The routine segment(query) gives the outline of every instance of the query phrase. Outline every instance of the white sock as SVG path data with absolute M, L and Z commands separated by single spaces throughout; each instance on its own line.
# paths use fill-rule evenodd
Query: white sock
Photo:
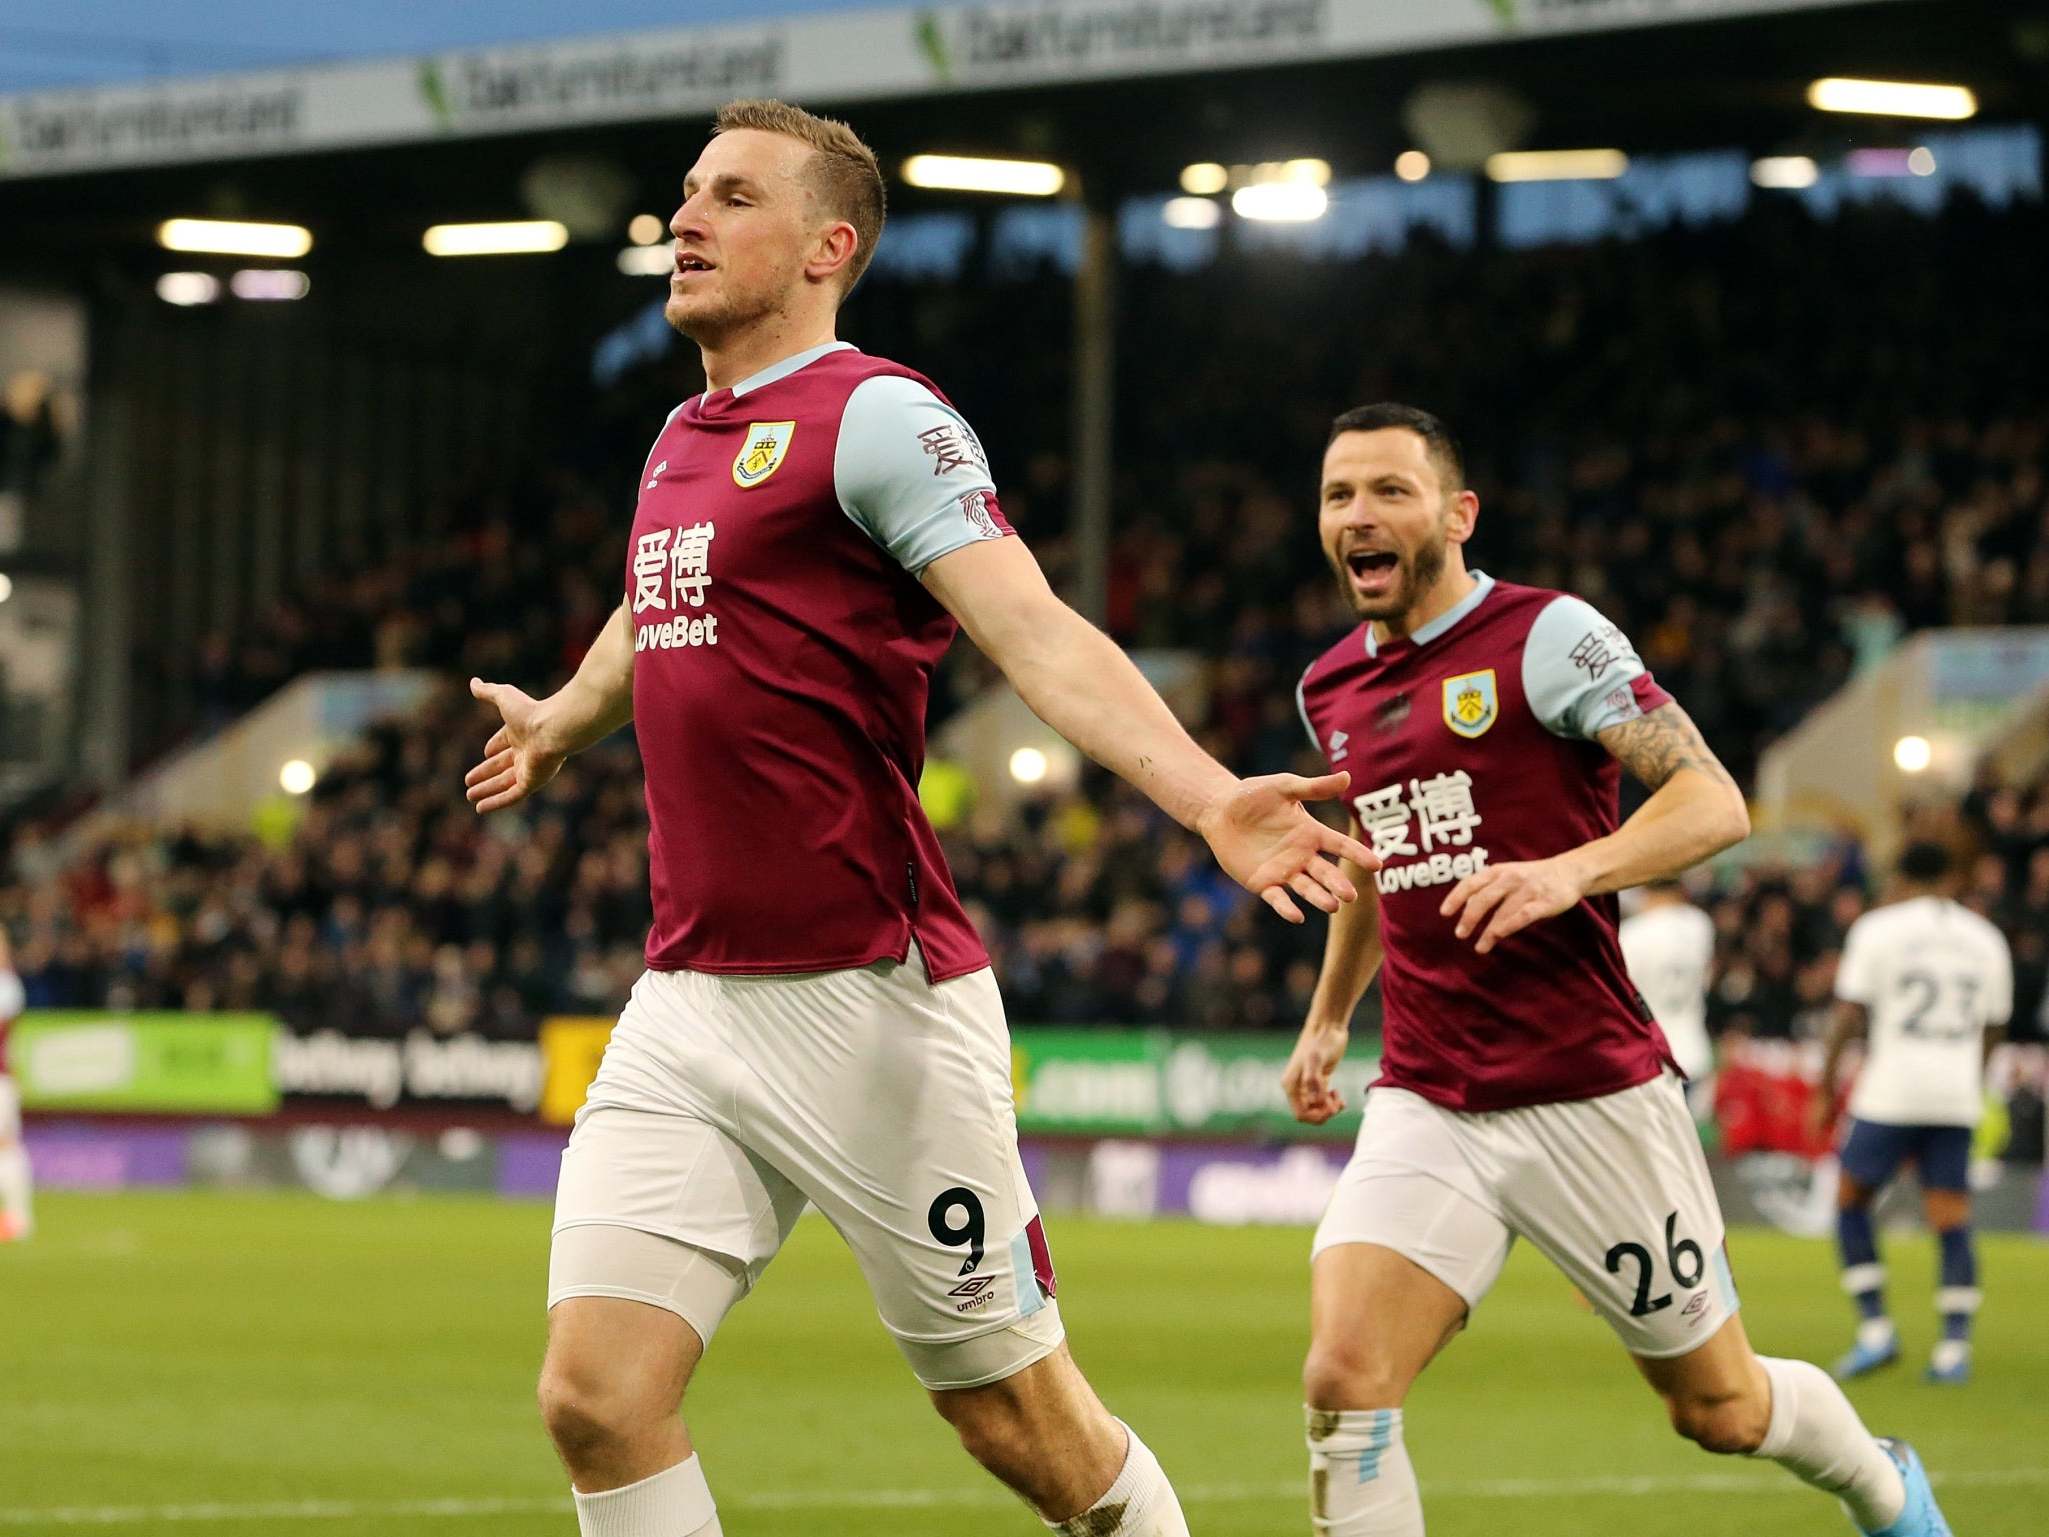
M 25 1150 L 17 1141 L 0 1146 L 0 1213 L 18 1236 L 27 1237 L 33 1226 L 31 1197 L 32 1183 L 30 1167 Z
M 723 1537 L 714 1502 L 698 1457 L 693 1456 L 645 1479 L 616 1490 L 587 1494 L 572 1490 L 581 1537 Z
M 1418 1485 L 1403 1439 L 1403 1411 L 1399 1409 L 1333 1411 L 1307 1408 L 1305 1412 L 1309 1452 L 1312 1531 L 1319 1537 L 1423 1537 L 1424 1523 Z
M 1776 1462 L 1808 1484 L 1839 1496 L 1860 1529 L 1870 1532 L 1883 1530 L 1897 1520 L 1905 1505 L 1905 1486 L 1897 1465 L 1866 1428 L 1836 1382 L 1823 1369 L 1804 1361 L 1759 1357 L 1771 1383 L 1771 1416 L 1764 1440 L 1752 1455 Z
M 1058 1537 L 1189 1537 L 1189 1530 L 1175 1494 L 1155 1456 L 1127 1424 L 1128 1447 L 1124 1465 L 1108 1490 L 1086 1511 L 1066 1521 L 1045 1523 Z

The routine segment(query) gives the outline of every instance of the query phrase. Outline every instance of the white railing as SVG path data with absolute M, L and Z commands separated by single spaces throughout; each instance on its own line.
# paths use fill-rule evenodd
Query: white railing
M 414 709 L 436 684 L 438 675 L 422 669 L 324 672 L 303 675 L 212 737 L 179 750 L 135 779 L 96 816 L 169 825 L 189 824 L 217 829 L 249 829 L 256 807 L 281 793 L 281 771 L 288 762 L 305 762 L 316 774 L 376 721 Z
M 2049 706 L 2049 626 L 1964 628 L 1922 632 L 1823 702 L 1801 724 L 1767 749 L 1760 762 L 1755 800 L 1765 826 L 1777 831 L 1854 829 L 1883 841 L 1904 806 L 1918 799 L 1960 793 L 1988 758 L 2009 776 L 2027 773 L 2041 761 L 2040 719 Z

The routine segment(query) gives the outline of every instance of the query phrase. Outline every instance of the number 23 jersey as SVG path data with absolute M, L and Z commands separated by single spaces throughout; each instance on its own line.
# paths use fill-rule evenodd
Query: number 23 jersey
M 1383 866 L 1375 877 L 1380 908 L 1384 1017 L 1381 1085 L 1404 1088 L 1451 1110 L 1479 1112 L 1604 1096 L 1649 1080 L 1674 1061 L 1665 1038 L 1627 974 L 1617 935 L 1616 897 L 1594 896 L 1501 942 L 1485 956 L 1438 909 L 1457 881 L 1488 866 L 1547 858 L 1613 832 L 1618 824 L 1619 766 L 1594 736 L 1670 702 L 1623 635 L 1581 598 L 1494 580 L 1476 571 L 1477 587 L 1462 603 L 1412 635 L 1377 644 L 1364 624 L 1310 666 L 1297 693 L 1305 725 L 1333 768 L 1351 772 L 1351 811 Z
M 1903 1125 L 1975 1126 L 1983 1110 L 1983 1032 L 2008 1020 L 2012 1005 L 2012 962 L 2006 939 L 1994 925 L 1952 900 L 1926 896 L 1884 906 L 1862 915 L 1849 929 L 1837 974 L 1836 995 L 1870 1009 L 1867 1056 L 1850 1103 L 1857 1119 Z

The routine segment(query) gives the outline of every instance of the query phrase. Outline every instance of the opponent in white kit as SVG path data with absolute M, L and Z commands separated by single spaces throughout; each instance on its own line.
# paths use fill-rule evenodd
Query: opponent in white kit
M 33 1226 L 31 1170 L 23 1142 L 19 1095 L 9 1071 L 8 1049 L 11 1026 L 24 1010 L 25 994 L 20 979 L 11 967 L 6 931 L 0 928 L 0 1242 L 23 1240 L 30 1236 Z
M 2012 1011 L 2013 972 L 2010 948 L 1998 928 L 1949 897 L 1950 857 L 1940 844 L 1918 842 L 1901 852 L 1892 902 L 1861 916 L 1849 929 L 1836 975 L 1836 1014 L 1828 1036 L 1822 1080 L 1824 1124 L 1834 1125 L 1839 1104 L 1838 1072 L 1848 1041 L 1864 1035 L 1867 1053 L 1850 1100 L 1851 1122 L 1840 1155 L 1838 1237 L 1842 1283 L 1861 1315 L 1856 1342 L 1836 1366 L 1837 1376 L 1850 1379 L 1898 1360 L 1898 1339 L 1883 1299 L 1884 1276 L 1872 1216 L 1873 1203 L 1906 1162 L 1915 1165 L 1926 1217 L 1940 1248 L 1937 1305 L 1944 1328 L 1925 1373 L 1932 1382 L 1963 1383 L 1970 1375 L 1970 1334 L 1980 1299 L 1968 1177 L 1973 1134 L 1984 1110 L 1986 1063 Z
M 1707 995 L 1715 945 L 1714 923 L 1708 914 L 1688 900 L 1684 888 L 1676 880 L 1645 885 L 1638 909 L 1620 922 L 1618 937 L 1627 972 L 1662 1029 L 1677 1065 L 1687 1078 L 1687 1094 L 1697 1120 L 1705 1120 L 1709 1112 L 1708 1094 L 1713 1067 L 1713 1050 L 1707 1027 Z
M 733 104 L 684 183 L 667 317 L 701 347 L 709 390 L 671 413 L 642 473 L 621 605 L 569 685 L 540 702 L 505 684 L 472 685 L 504 718 L 468 784 L 480 812 L 511 805 L 547 782 L 567 756 L 633 720 L 645 768 L 654 917 L 645 972 L 621 1016 L 562 1163 L 550 1271 L 550 1334 L 540 1396 L 588 1537 L 708 1537 L 721 1529 L 707 1482 L 677 1407 L 724 1314 L 758 1282 L 808 1201 L 855 1251 L 886 1328 L 969 1450 L 1061 1533 L 1185 1537 L 1184 1517 L 1157 1460 L 1099 1401 L 1065 1350 L 1051 1254 L 1016 1147 L 1010 1052 L 997 988 L 918 800 L 929 680 L 959 622 L 1046 721 L 1206 838 L 1225 869 L 1289 918 L 1358 895 L 1326 853 L 1373 863 L 1370 852 L 1310 818 L 1299 801 L 1342 792 L 1345 776 L 1239 781 L 1198 749 L 1117 646 L 1058 600 L 1004 519 L 977 436 L 927 380 L 834 340 L 836 311 L 876 248 L 885 197 L 874 154 L 847 128 L 774 102 Z
M 1615 891 L 1670 877 L 1746 835 L 1744 799 L 1681 708 L 1652 680 L 1626 637 L 1581 599 L 1469 573 L 1462 553 L 1479 511 L 1451 434 L 1427 412 L 1389 404 L 1350 411 L 1335 420 L 1320 478 L 1321 544 L 1361 625 L 1307 671 L 1299 695 L 1307 727 L 1332 764 L 1354 773 L 1354 822 L 1381 861 L 1371 894 L 1332 921 L 1322 975 L 1285 1084 L 1298 1117 L 1321 1123 L 1344 1104 L 1331 1084 L 1355 1005 L 1377 971 L 1384 987 L 1383 1073 L 1368 1094 L 1357 1145 L 1314 1240 L 1311 1344 L 1304 1372 L 1314 1529 L 1327 1537 L 1418 1537 L 1423 1509 L 1403 1438 L 1402 1405 L 1411 1384 L 1484 1298 L 1519 1235 L 1565 1272 L 1615 1331 L 1683 1434 L 1710 1450 L 1766 1457 L 1842 1499 L 1863 1532 L 1926 1537 L 1947 1533 L 1917 1456 L 1871 1436 L 1830 1376 L 1809 1363 L 1757 1357 L 1743 1331 L 1716 1198 L 1668 1042 L 1626 974 L 1617 938 Z M 1619 772 L 1625 766 L 1653 793 L 1618 827 Z

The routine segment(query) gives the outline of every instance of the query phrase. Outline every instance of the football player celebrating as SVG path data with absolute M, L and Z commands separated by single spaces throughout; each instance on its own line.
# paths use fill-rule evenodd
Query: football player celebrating
M 666 318 L 701 347 L 709 389 L 671 412 L 641 473 L 622 602 L 568 685 L 540 701 L 505 683 L 472 683 L 503 719 L 467 783 L 479 812 L 509 807 L 542 787 L 571 755 L 632 720 L 644 763 L 654 919 L 644 973 L 622 1013 L 562 1160 L 550 1263 L 550 1330 L 539 1395 L 587 1537 L 716 1537 L 720 1521 L 678 1404 L 719 1323 L 761 1278 L 808 1202 L 848 1241 L 904 1359 L 972 1454 L 1059 1531 L 1093 1537 L 1186 1537 L 1182 1511 L 1157 1459 L 1097 1398 L 1066 1351 L 1049 1248 L 1017 1147 L 1008 1038 L 997 988 L 918 798 L 930 677 L 958 628 L 966 628 L 1041 717 L 1206 839 L 1226 870 L 1288 918 L 1357 897 L 1333 857 L 1373 858 L 1299 804 L 1343 791 L 1346 777 L 1237 779 L 1198 748 L 1119 648 L 1059 600 L 1003 517 L 982 445 L 961 415 L 919 374 L 835 340 L 837 311 L 875 250 L 885 209 L 877 157 L 850 129 L 777 102 L 732 103 L 683 184 Z
M 1580 598 L 1497 581 L 1464 565 L 1478 510 L 1451 433 L 1432 415 L 1403 406 L 1378 404 L 1336 418 L 1321 469 L 1319 526 L 1323 549 L 1361 625 L 1308 669 L 1298 695 L 1307 728 L 1333 765 L 1354 773 L 1353 822 L 1383 866 L 1352 873 L 1368 894 L 1333 920 L 1318 988 L 1284 1082 L 1297 1118 L 1320 1124 L 1344 1106 L 1333 1080 L 1354 1008 L 1375 973 L 1383 979 L 1383 1073 L 1367 1095 L 1363 1126 L 1313 1243 L 1311 1343 L 1304 1372 L 1314 1531 L 1327 1537 L 1418 1537 L 1424 1526 L 1418 1487 L 1403 1440 L 1402 1405 L 1412 1383 L 1483 1299 L 1519 1235 L 1564 1271 L 1618 1335 L 1681 1433 L 1711 1451 L 1768 1458 L 1843 1501 L 1861 1532 L 1923 1537 L 1947 1532 L 1915 1453 L 1869 1435 L 1832 1377 L 1812 1364 L 1755 1355 L 1741 1323 L 1715 1195 L 1670 1047 L 1624 970 L 1614 892 L 1672 876 L 1748 834 L 1744 798 L 1683 711 L 1650 677 L 1626 637 Z M 1625 766 L 1652 794 L 1618 827 L 1618 777 Z

